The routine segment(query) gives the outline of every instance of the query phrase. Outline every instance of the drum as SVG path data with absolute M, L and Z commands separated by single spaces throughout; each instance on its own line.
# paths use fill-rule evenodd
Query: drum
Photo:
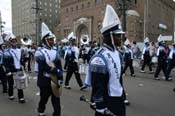
M 139 61 L 136 59 L 134 59 L 133 62 L 133 67 L 138 67 L 136 68 L 140 67 Z
M 82 74 L 86 74 L 88 65 L 87 64 L 83 64 L 83 63 L 79 65 L 79 73 Z
M 24 89 L 28 87 L 28 81 L 29 83 L 28 79 L 28 75 L 25 75 L 27 74 L 22 71 L 18 71 L 20 72 L 16 72 L 14 75 L 14 79 L 16 88 L 19 89 Z
M 158 63 L 158 59 L 155 55 L 153 58 L 152 56 L 151 62 L 154 63 Z

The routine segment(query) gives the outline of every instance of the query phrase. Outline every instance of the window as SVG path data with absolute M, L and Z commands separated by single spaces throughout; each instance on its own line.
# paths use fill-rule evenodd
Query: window
M 84 4 L 82 4 L 82 10 L 84 8 Z
M 87 7 L 90 7 L 90 2 L 88 2 L 87 5 Z

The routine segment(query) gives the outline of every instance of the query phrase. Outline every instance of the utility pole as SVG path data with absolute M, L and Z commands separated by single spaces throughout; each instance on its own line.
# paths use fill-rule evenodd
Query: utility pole
M 39 10 L 43 10 L 41 9 L 40 9 L 38 4 L 38 0 L 35 0 L 36 3 L 34 4 L 36 4 L 34 8 L 33 6 L 32 9 L 35 9 L 35 28 L 36 36 L 36 40 L 35 41 L 38 46 L 39 42 L 39 23 L 38 19 L 39 15 Z
M 126 29 L 126 0 L 122 0 L 122 13 L 123 17 L 122 22 L 122 28 L 124 32 L 128 31 Z

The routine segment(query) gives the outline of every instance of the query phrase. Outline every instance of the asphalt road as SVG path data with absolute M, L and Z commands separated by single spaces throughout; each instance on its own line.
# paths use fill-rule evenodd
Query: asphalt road
M 129 74 L 129 69 L 127 70 L 127 74 L 124 78 L 124 83 L 126 91 L 128 95 L 127 97 L 131 103 L 131 105 L 127 107 L 127 116 L 175 116 L 175 94 L 172 90 L 175 86 L 175 78 L 172 82 L 168 82 L 162 79 L 158 81 L 153 79 L 153 74 L 145 73 L 140 73 L 138 69 L 135 68 L 136 73 L 136 77 L 130 77 Z M 36 85 L 36 78 L 34 74 L 30 74 L 30 80 L 29 87 L 26 89 L 24 91 L 27 102 L 25 104 L 21 104 L 17 102 L 16 88 L 14 92 L 14 94 L 16 98 L 12 101 L 8 100 L 8 96 L 9 95 L 0 93 L 0 116 L 37 116 L 37 112 L 36 111 L 39 99 L 38 93 L 38 89 Z M 63 95 L 61 96 L 61 100 L 62 116 L 92 116 L 94 115 L 94 111 L 90 109 L 89 105 L 86 103 L 79 100 L 80 96 L 83 95 L 87 96 L 88 99 L 90 96 L 91 89 L 89 87 L 88 89 L 84 91 L 80 91 L 77 82 L 76 82 L 74 77 L 73 76 L 70 82 L 70 86 L 73 88 L 70 90 L 63 89 Z M 46 116 L 52 116 L 52 107 L 49 99 L 48 105 L 47 103 L 45 114 L 46 112 Z M 173 71 L 172 75 L 174 76 L 175 75 L 175 71 Z M 84 75 L 81 75 L 82 79 L 84 79 Z M 0 87 L 1 91 L 2 87 Z

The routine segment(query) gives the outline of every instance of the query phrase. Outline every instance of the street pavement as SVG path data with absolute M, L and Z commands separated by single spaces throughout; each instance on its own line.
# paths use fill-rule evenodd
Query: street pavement
M 153 79 L 153 74 L 149 74 L 149 73 L 145 67 L 146 73 L 140 73 L 138 68 L 135 68 L 136 76 L 137 77 L 131 77 L 129 76 L 130 72 L 128 68 L 126 75 L 124 78 L 124 83 L 125 89 L 127 93 L 127 97 L 131 103 L 131 105 L 126 107 L 127 109 L 127 116 L 175 116 L 175 94 L 172 90 L 175 86 L 175 78 L 172 82 L 168 82 L 162 79 L 158 81 Z M 22 104 L 18 103 L 16 92 L 16 89 L 14 90 L 15 100 L 11 101 L 8 99 L 8 95 L 0 93 L 0 112 L 0 116 L 37 116 L 37 111 L 36 111 L 39 99 L 38 89 L 36 83 L 36 77 L 34 73 L 28 75 L 30 75 L 30 82 L 28 88 L 24 90 L 25 97 L 27 101 L 25 104 Z M 75 76 L 73 76 L 70 81 L 70 85 L 73 89 L 69 90 L 63 88 L 63 93 L 61 97 L 62 116 L 92 116 L 94 115 L 94 111 L 90 109 L 89 105 L 86 103 L 79 100 L 81 95 L 85 95 L 88 98 L 90 98 L 91 88 L 88 88 L 88 89 L 84 91 L 80 91 L 80 89 L 74 77 Z M 52 116 L 53 109 L 49 98 L 49 101 L 46 107 L 46 116 Z M 85 76 L 83 73 L 81 76 L 84 81 Z M 174 69 L 172 74 L 174 77 L 175 73 Z M 0 91 L 1 93 L 2 88 L 0 85 Z M 162 73 L 160 74 L 161 76 L 159 77 L 162 77 Z M 65 73 L 64 73 L 64 79 L 65 77 Z

